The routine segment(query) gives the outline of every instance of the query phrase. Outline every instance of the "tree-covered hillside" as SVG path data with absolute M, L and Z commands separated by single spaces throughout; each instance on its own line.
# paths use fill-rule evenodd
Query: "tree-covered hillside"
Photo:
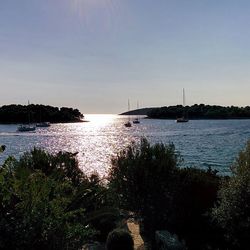
M 214 105 L 196 104 L 195 105 L 182 107 L 182 105 L 172 106 L 157 108 L 152 109 L 148 114 L 149 119 L 150 118 L 167 119 L 174 119 L 183 115 L 183 114 L 187 114 L 188 118 L 191 119 L 237 119 L 235 118 L 242 119 L 250 119 L 250 108 L 249 106 L 245 107 L 238 107 L 234 106 L 226 107 Z
M 0 107 L 0 123 L 26 123 L 45 122 L 45 121 L 53 123 L 66 122 L 80 122 L 84 117 L 78 109 L 69 108 L 65 107 L 60 108 L 56 107 L 41 105 L 33 105 L 35 104 L 27 105 L 17 105 L 13 104 L 11 105 L 7 105 Z

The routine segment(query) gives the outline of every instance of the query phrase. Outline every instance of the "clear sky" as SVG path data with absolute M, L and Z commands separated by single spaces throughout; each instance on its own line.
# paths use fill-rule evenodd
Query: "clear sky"
M 250 104 L 250 0 L 106 0 L 0 0 L 0 105 L 15 103 L 26 104 L 28 100 L 33 103 L 38 103 L 79 108 L 83 113 L 118 113 L 127 109 L 127 100 L 130 99 L 131 108 L 135 108 L 138 99 L 141 107 L 159 106 L 180 104 L 182 100 L 182 87 L 186 90 L 186 101 L 188 105 L 196 103 L 245 106 Z

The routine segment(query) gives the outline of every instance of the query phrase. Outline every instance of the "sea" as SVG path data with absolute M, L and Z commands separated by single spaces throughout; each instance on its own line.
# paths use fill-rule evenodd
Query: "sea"
M 180 167 L 194 167 L 204 169 L 210 168 L 218 170 L 220 175 L 230 175 L 232 166 L 236 160 L 239 152 L 244 149 L 248 140 L 250 139 L 250 120 L 191 120 L 187 123 L 177 123 L 173 120 L 144 119 L 146 117 L 140 117 L 141 124 L 134 124 L 129 128 L 124 127 L 124 123 L 135 118 L 132 116 L 106 115 L 93 115 L 85 115 L 85 120 L 89 122 L 75 123 L 53 124 L 47 128 L 39 128 L 34 132 L 17 132 L 17 125 L 0 125 L 0 145 L 6 145 L 6 150 L 0 156 L 0 165 L 2 165 L 8 156 L 13 156 L 18 159 L 21 155 L 35 147 L 44 149 L 52 153 L 63 151 L 77 153 L 80 168 L 87 174 L 97 172 L 102 176 L 107 176 L 111 163 L 111 159 L 116 156 L 122 150 L 132 143 L 140 143 L 141 138 L 146 137 L 151 144 L 160 143 L 168 144 L 172 142 L 175 146 L 176 150 L 181 156 L 183 160 Z

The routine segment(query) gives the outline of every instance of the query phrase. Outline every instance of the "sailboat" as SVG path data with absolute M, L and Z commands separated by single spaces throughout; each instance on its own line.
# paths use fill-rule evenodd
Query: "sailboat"
M 188 122 L 189 121 L 186 114 L 184 113 L 186 112 L 183 112 L 183 116 L 176 119 L 176 122 L 179 123 Z M 186 105 L 185 102 L 185 90 L 183 87 L 183 107 L 184 109 Z
M 134 119 L 133 122 L 135 124 L 140 124 L 140 122 L 139 117 L 138 117 Z M 137 111 L 139 108 L 139 104 L 137 100 Z
M 36 123 L 36 127 L 45 128 L 46 127 L 50 127 L 50 122 L 42 122 L 42 118 L 41 109 L 40 111 L 40 122 L 38 123 Z
M 124 125 L 126 127 L 131 127 L 132 125 L 130 121 L 130 117 L 128 120 Z M 128 111 L 130 111 L 130 103 L 128 99 Z
M 28 107 L 27 105 L 28 111 L 28 122 L 30 123 L 26 124 L 22 124 L 18 126 L 17 131 L 20 132 L 29 132 L 34 131 L 36 130 L 36 126 L 31 125 L 30 122 L 30 114 L 29 105 L 30 105 L 28 101 Z

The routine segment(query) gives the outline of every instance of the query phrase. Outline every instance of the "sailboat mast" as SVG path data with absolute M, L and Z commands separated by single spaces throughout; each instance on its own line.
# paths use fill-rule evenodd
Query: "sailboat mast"
M 187 106 L 186 105 L 185 91 L 184 87 L 183 89 L 183 107 Z
M 30 108 L 29 110 L 30 106 L 30 101 L 28 99 L 28 107 L 27 105 L 28 113 L 28 123 L 29 125 L 31 121 L 30 112 Z

